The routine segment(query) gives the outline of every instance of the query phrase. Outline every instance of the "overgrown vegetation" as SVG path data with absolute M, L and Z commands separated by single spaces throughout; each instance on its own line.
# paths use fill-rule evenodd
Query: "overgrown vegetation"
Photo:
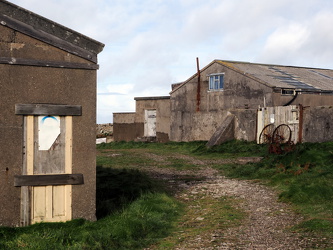
M 98 221 L 91 222 L 80 219 L 64 223 L 42 223 L 22 228 L 16 228 L 0 227 L 0 249 L 18 249 L 22 248 L 27 249 L 140 249 L 153 243 L 158 239 L 165 237 L 173 226 L 174 222 L 181 212 L 182 208 L 181 204 L 171 197 L 166 194 L 163 190 L 163 186 L 150 178 L 146 174 L 134 169 L 121 169 L 105 168 L 99 165 L 97 168 L 97 213 Z
M 251 179 L 258 179 L 277 188 L 280 192 L 280 198 L 282 201 L 289 202 L 301 213 L 307 218 L 306 222 L 298 225 L 297 230 L 309 232 L 319 232 L 329 237 L 333 237 L 333 142 L 319 143 L 305 143 L 297 145 L 294 151 L 281 155 L 269 154 L 267 145 L 258 145 L 254 142 L 236 141 L 231 141 L 208 149 L 203 142 L 176 143 L 172 142 L 163 144 L 135 143 L 116 143 L 103 145 L 104 148 L 123 148 L 131 145 L 131 148 L 138 148 L 143 147 L 148 150 L 157 154 L 170 152 L 186 154 L 194 156 L 200 159 L 216 159 L 259 156 L 264 158 L 258 163 L 249 163 L 245 165 L 235 163 L 229 164 L 207 164 L 220 170 L 222 174 L 232 178 Z M 164 167 L 177 167 L 175 159 L 164 165 Z M 180 160 L 178 166 L 184 166 L 182 160 Z M 186 167 L 189 163 L 185 164 Z
M 184 214 L 175 228 L 174 233 L 154 246 L 154 249 L 174 249 L 178 246 L 185 246 L 188 244 L 187 240 L 196 239 L 199 234 L 201 239 L 205 238 L 208 242 L 212 242 L 216 246 L 223 242 L 223 237 L 217 237 L 212 240 L 212 235 L 216 234 L 220 231 L 223 235 L 223 231 L 231 227 L 238 226 L 246 215 L 242 210 L 235 209 L 235 205 L 238 201 L 229 197 L 222 197 L 218 199 L 214 199 L 204 195 L 200 195 L 202 196 L 192 200 L 186 201 L 186 206 Z
M 263 160 L 259 163 L 253 163 L 245 165 L 230 164 L 216 165 L 215 167 L 221 170 L 223 174 L 233 178 L 252 179 L 260 179 L 273 186 L 277 187 L 280 192 L 280 200 L 287 202 L 291 202 L 297 210 L 307 217 L 307 221 L 298 226 L 297 229 L 301 231 L 314 232 L 321 232 L 333 238 L 333 142 L 327 142 L 325 143 L 304 143 L 296 146 L 295 150 L 286 154 L 278 155 L 265 153 Z M 261 148 L 262 146 L 258 145 L 255 147 Z
M 302 232 L 314 234 L 324 237 L 333 237 L 333 143 L 305 143 L 296 146 L 294 151 L 283 155 L 269 154 L 267 146 L 244 141 L 231 141 L 209 149 L 201 142 L 177 143 L 173 142 L 161 144 L 153 143 L 127 143 L 123 142 L 98 145 L 97 168 L 97 222 L 91 222 L 80 219 L 64 223 L 44 223 L 22 228 L 0 227 L 0 249 L 113 249 L 141 249 L 153 244 L 160 249 L 171 249 L 191 235 L 197 233 L 198 228 L 208 234 L 212 231 L 238 225 L 244 216 L 242 212 L 234 209 L 235 200 L 223 198 L 219 200 L 211 200 L 207 197 L 182 204 L 175 200 L 166 190 L 163 182 L 154 180 L 142 171 L 143 167 L 159 167 L 183 170 L 199 168 L 196 164 L 186 157 L 180 158 L 180 154 L 205 162 L 205 165 L 219 169 L 222 174 L 233 178 L 252 179 L 257 179 L 275 187 L 280 191 L 280 200 L 294 204 L 296 209 L 306 217 L 305 221 L 293 229 Z M 243 165 L 235 163 L 219 163 L 218 159 L 248 157 L 259 156 L 264 158 L 258 163 L 250 163 Z M 193 219 L 198 217 L 192 207 L 200 206 L 207 214 L 204 221 Z M 200 181 L 197 176 L 180 176 L 189 181 Z M 168 234 L 173 230 L 174 234 Z
M 97 178 L 96 203 L 97 210 L 96 214 L 98 219 L 102 218 L 106 216 L 110 215 L 115 211 L 121 209 L 125 207 L 132 202 L 136 200 L 146 193 L 163 193 L 163 186 L 157 181 L 152 179 L 142 172 L 136 169 L 121 169 L 105 168 L 101 166 L 97 166 Z

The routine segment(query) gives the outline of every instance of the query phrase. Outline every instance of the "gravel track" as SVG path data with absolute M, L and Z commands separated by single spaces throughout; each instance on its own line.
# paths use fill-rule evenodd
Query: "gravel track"
M 302 216 L 294 212 L 289 205 L 278 201 L 278 195 L 276 191 L 271 188 L 257 182 L 244 180 L 230 179 L 220 175 L 218 171 L 208 166 L 205 166 L 205 162 L 197 160 L 188 156 L 175 155 L 174 157 L 181 157 L 185 158 L 198 166 L 198 170 L 188 170 L 178 171 L 174 169 L 166 168 L 149 167 L 144 169 L 155 178 L 162 179 L 168 183 L 176 191 L 175 196 L 181 200 L 198 199 L 204 195 L 210 196 L 216 199 L 227 196 L 233 197 L 240 200 L 239 208 L 249 214 L 240 226 L 231 228 L 225 231 L 216 231 L 209 236 L 205 235 L 198 235 L 194 238 L 189 238 L 174 249 L 326 249 L 333 246 L 333 239 L 330 240 L 317 238 L 298 234 L 290 229 L 305 219 Z M 186 181 L 186 176 L 197 177 L 199 181 Z M 243 159 L 238 159 L 239 162 L 247 162 Z M 161 162 L 166 161 L 159 156 Z M 259 159 L 249 159 L 256 162 Z M 153 153 L 150 157 L 154 157 Z

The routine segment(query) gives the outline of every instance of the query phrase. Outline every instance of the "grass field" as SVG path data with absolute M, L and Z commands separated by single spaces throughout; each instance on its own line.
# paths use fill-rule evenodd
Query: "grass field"
M 256 179 L 278 188 L 281 200 L 292 204 L 298 212 L 305 216 L 306 220 L 294 229 L 300 232 L 313 233 L 333 238 L 333 143 L 306 143 L 296 146 L 295 151 L 282 155 L 269 154 L 266 146 L 250 142 L 232 141 L 209 149 L 205 148 L 205 142 L 175 143 L 156 144 L 152 143 L 118 143 L 102 144 L 98 146 L 97 167 L 97 222 L 91 222 L 80 219 L 64 223 L 42 223 L 22 228 L 0 227 L 0 249 L 140 249 L 159 242 L 169 235 L 168 240 L 163 243 L 166 247 L 170 247 L 176 240 L 169 236 L 171 231 L 180 230 L 189 234 L 194 233 L 195 228 L 183 223 L 191 213 L 189 204 L 183 204 L 176 200 L 161 181 L 156 181 L 140 170 L 140 167 L 157 166 L 164 168 L 183 169 L 190 169 L 196 167 L 184 158 L 177 160 L 176 154 L 188 155 L 199 160 L 225 159 L 249 156 L 258 156 L 263 157 L 262 162 L 240 165 L 235 163 L 225 164 L 211 163 L 211 167 L 218 169 L 222 174 L 233 178 L 250 179 Z M 233 209 L 233 200 L 222 200 L 218 203 L 213 203 L 209 201 L 202 201 L 202 205 L 208 210 L 217 210 L 223 213 L 236 215 L 231 219 L 220 215 L 221 222 L 225 227 L 237 225 L 243 217 L 242 212 Z M 159 160 L 158 156 L 171 157 L 165 162 Z M 157 158 L 148 157 L 144 154 L 154 154 Z M 179 229 L 179 224 L 186 225 Z

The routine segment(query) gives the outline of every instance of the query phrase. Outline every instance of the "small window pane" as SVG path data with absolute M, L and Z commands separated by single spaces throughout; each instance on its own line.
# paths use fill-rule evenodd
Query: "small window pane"
M 220 81 L 219 79 L 220 83 L 220 84 L 219 88 L 222 89 L 223 89 L 224 85 L 224 75 L 220 75 Z
M 224 75 L 222 74 L 220 75 L 213 75 L 209 76 L 209 90 L 219 90 L 223 89 L 224 85 Z
M 213 89 L 213 80 L 211 76 L 209 79 L 209 88 L 210 90 Z

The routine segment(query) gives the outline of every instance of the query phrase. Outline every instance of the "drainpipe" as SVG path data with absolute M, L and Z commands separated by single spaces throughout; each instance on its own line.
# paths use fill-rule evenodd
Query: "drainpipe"
M 196 111 L 199 112 L 200 110 L 200 74 L 199 63 L 199 59 L 198 57 L 196 58 L 197 68 L 198 79 L 197 88 L 197 106 Z
M 291 100 L 282 106 L 288 106 L 289 105 L 297 98 L 299 91 L 295 91 L 295 94 Z

